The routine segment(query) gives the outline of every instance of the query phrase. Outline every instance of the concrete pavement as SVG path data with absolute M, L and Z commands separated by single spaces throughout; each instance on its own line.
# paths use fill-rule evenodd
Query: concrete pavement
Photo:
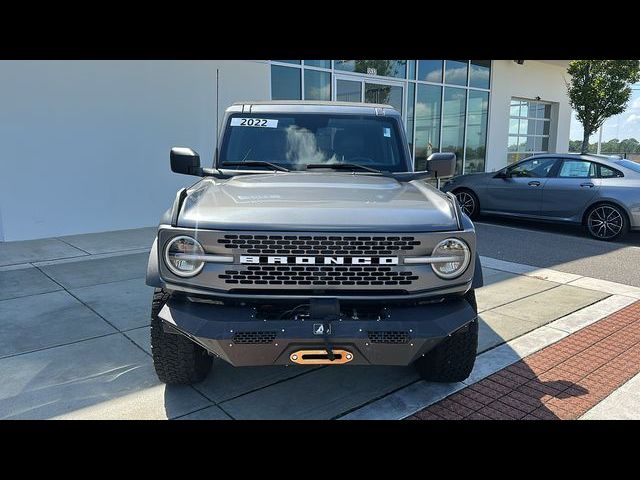
M 402 392 L 417 391 L 420 398 L 439 396 L 457 386 L 428 384 L 419 380 L 412 368 L 384 367 L 268 367 L 234 368 L 218 360 L 206 381 L 192 387 L 167 387 L 157 382 L 149 354 L 148 319 L 151 289 L 144 285 L 147 253 L 156 229 L 151 228 L 28 242 L 0 243 L 0 323 L 7 333 L 0 341 L 0 418 L 337 418 L 375 410 L 371 407 Z M 573 322 L 586 321 L 580 314 L 590 318 L 618 297 L 631 298 L 617 293 L 623 286 L 599 284 L 595 279 L 483 258 L 486 286 L 477 292 L 481 315 L 480 352 L 493 362 L 481 362 L 473 375 L 484 376 L 488 364 L 520 358 L 531 345 L 543 345 L 557 340 L 559 331 L 543 325 L 577 317 Z

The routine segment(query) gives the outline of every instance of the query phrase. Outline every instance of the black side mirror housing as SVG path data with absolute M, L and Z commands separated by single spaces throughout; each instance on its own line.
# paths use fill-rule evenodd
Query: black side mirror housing
M 427 169 L 432 175 L 435 178 L 452 177 L 455 173 L 456 161 L 456 157 L 455 153 L 434 153 L 427 158 Z
M 200 176 L 203 174 L 200 164 L 200 159 L 199 154 L 190 148 L 182 147 L 173 147 L 170 152 L 170 163 L 172 172 L 182 174 Z

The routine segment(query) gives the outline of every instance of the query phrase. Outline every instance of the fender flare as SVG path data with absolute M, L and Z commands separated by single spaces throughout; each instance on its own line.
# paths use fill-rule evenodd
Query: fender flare
M 157 244 L 158 240 L 157 235 L 150 250 L 148 263 L 147 267 L 146 278 L 145 283 L 150 286 L 158 288 L 163 288 L 163 282 L 161 281 L 158 262 L 158 249 Z
M 480 260 L 480 256 L 476 254 L 474 275 L 471 287 L 472 289 L 476 289 L 481 287 L 484 285 L 483 281 L 483 277 L 482 268 Z

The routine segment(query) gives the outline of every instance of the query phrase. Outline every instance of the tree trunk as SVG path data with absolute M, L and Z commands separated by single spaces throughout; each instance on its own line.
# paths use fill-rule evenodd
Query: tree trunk
M 587 154 L 589 149 L 589 141 L 590 133 L 585 127 L 584 131 L 582 144 L 581 151 L 582 154 Z

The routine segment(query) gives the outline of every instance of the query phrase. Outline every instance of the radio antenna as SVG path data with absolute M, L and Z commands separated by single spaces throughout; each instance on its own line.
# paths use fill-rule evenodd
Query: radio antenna
M 219 113 L 219 67 L 216 70 L 216 110 L 215 114 L 216 132 L 215 138 L 216 140 L 215 157 L 214 161 L 216 166 L 218 161 L 218 152 L 219 144 L 218 146 L 219 136 L 219 125 L 218 121 Z

